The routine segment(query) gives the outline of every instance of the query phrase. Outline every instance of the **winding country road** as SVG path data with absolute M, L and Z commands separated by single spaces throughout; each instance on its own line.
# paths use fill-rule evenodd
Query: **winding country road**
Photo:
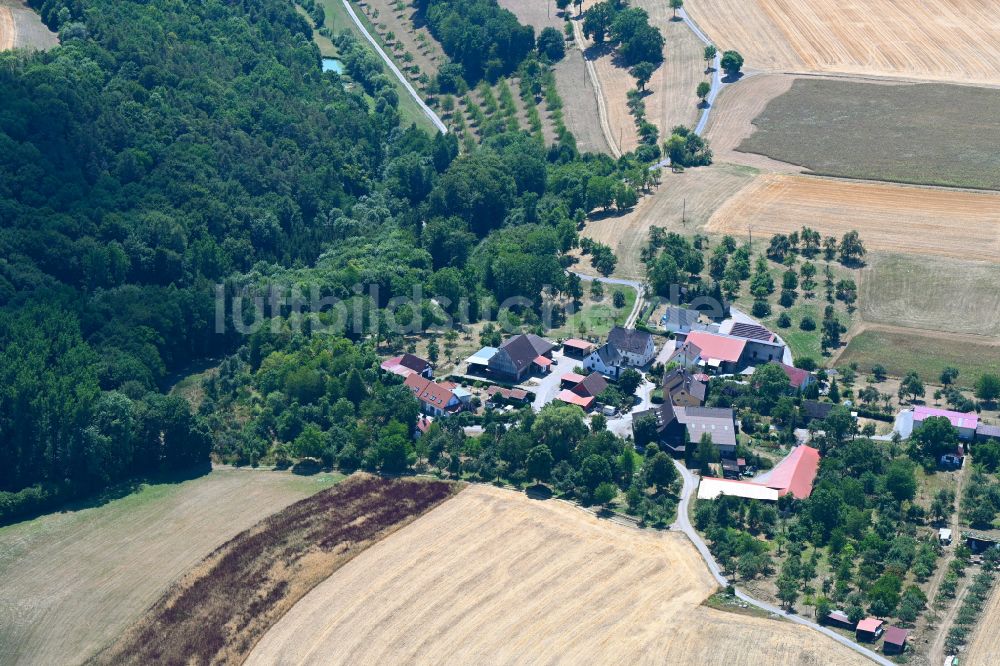
M 442 134 L 448 134 L 448 129 L 434 111 L 426 104 L 392 60 L 384 51 L 380 45 L 368 31 L 355 12 L 348 0 L 342 0 L 344 7 L 359 30 L 364 34 L 368 41 L 393 73 L 420 107 L 423 112 Z
M 730 584 L 705 543 L 690 522 L 689 515 L 690 500 L 698 486 L 698 477 L 678 461 L 673 461 L 683 480 L 681 496 L 677 511 L 677 521 L 670 526 L 671 530 L 680 531 L 687 535 L 701 555 L 713 576 L 720 585 L 725 587 Z M 893 662 L 826 627 L 819 625 L 796 614 L 787 612 L 766 602 L 759 601 L 736 588 L 736 596 L 743 601 L 772 614 L 815 630 L 831 638 L 883 666 L 894 666 Z

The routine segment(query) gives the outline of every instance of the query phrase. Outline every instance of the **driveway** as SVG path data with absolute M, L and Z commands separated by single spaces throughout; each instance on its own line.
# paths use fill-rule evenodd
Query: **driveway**
M 713 576 L 721 586 L 726 587 L 729 583 L 706 545 L 690 522 L 688 515 L 690 500 L 698 485 L 698 477 L 677 460 L 673 461 L 683 480 L 681 498 L 678 507 L 677 519 L 669 529 L 685 533 L 701 555 Z M 819 625 L 796 614 L 787 612 L 766 602 L 759 601 L 736 588 L 736 597 L 772 614 L 815 630 L 829 637 L 883 666 L 895 666 L 892 662 L 871 650 L 856 643 L 827 627 Z
M 651 396 L 657 385 L 645 378 L 643 382 L 638 388 L 636 394 L 639 398 L 639 403 L 628 413 L 608 420 L 608 430 L 621 437 L 626 437 L 632 435 L 632 427 L 633 415 L 637 412 L 643 411 L 652 408 Z
M 570 372 L 580 363 L 579 359 L 568 357 L 560 352 L 553 352 L 553 363 L 548 374 L 535 378 L 529 382 L 524 382 L 520 386 L 535 393 L 535 399 L 531 406 L 537 412 L 553 400 L 560 389 L 560 379 L 563 374 Z

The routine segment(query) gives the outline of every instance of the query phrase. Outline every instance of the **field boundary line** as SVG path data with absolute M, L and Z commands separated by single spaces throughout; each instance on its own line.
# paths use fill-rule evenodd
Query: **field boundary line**
M 357 27 L 362 31 L 368 41 L 374 48 L 396 77 L 403 85 L 425 114 L 442 134 L 447 134 L 448 130 L 444 123 L 430 107 L 426 104 L 392 60 L 384 51 L 381 46 L 367 30 L 359 18 L 348 0 L 342 0 L 344 7 Z
M 610 128 L 604 95 L 592 61 L 588 59 L 586 53 L 584 36 L 578 20 L 571 20 L 573 26 L 576 43 L 581 52 L 588 75 L 593 85 L 598 108 L 598 113 L 602 130 L 609 148 L 616 159 L 621 157 L 622 153 L 620 147 L 614 138 Z

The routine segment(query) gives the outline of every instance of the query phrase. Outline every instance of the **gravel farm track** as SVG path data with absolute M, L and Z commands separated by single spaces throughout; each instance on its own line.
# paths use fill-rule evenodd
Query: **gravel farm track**
M 843 73 L 868 77 L 879 76 L 978 84 L 1000 84 L 1000 16 L 995 3 L 982 0 L 945 0 L 929 3 L 919 0 L 702 0 L 688 0 L 685 10 L 721 49 L 736 49 L 745 56 L 747 70 Z
M 521 493 L 475 484 L 422 517 L 363 552 L 304 597 L 259 642 L 247 661 L 251 664 L 371 663 L 548 663 L 556 661 L 604 663 L 694 663 L 724 666 L 824 664 L 870 664 L 865 658 L 803 626 L 707 608 L 700 604 L 717 586 L 694 547 L 683 534 L 638 530 L 601 519 L 566 502 L 533 500 Z

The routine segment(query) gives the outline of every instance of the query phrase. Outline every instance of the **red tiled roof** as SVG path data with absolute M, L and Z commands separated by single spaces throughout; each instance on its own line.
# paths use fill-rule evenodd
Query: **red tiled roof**
M 797 447 L 782 461 L 773 469 L 767 481 L 763 483 L 769 487 L 779 490 L 782 495 L 790 492 L 798 499 L 804 499 L 809 497 L 812 491 L 812 485 L 818 471 L 820 456 L 818 450 L 805 445 Z
M 504 399 L 523 400 L 527 397 L 527 391 L 520 389 L 510 389 L 495 385 L 490 385 L 486 391 L 488 396 L 492 397 L 496 394 L 500 394 Z
M 858 623 L 856 629 L 862 632 L 875 633 L 884 623 L 883 621 L 873 617 L 869 617 L 862 620 Z
M 908 631 L 901 628 L 891 626 L 886 629 L 884 635 L 884 642 L 894 645 L 903 646 L 908 638 Z
M 542 367 L 547 367 L 552 364 L 552 360 L 540 355 L 532 361 L 536 364 Z
M 406 378 L 404 385 L 408 387 L 417 399 L 424 403 L 441 410 L 445 409 L 454 396 L 450 390 L 419 375 L 413 374 Z
M 572 391 L 564 389 L 557 394 L 555 399 L 560 401 L 579 406 L 585 410 L 589 409 L 596 399 L 593 397 L 585 397 L 578 395 Z
M 432 417 L 422 416 L 418 420 L 416 426 L 418 430 L 422 433 L 426 433 L 433 421 Z
M 585 376 L 574 372 L 567 372 L 561 376 L 560 381 L 565 382 L 571 383 L 575 385 L 581 382 L 585 379 Z
M 810 372 L 783 363 L 777 362 L 775 364 L 779 366 L 785 373 L 788 376 L 791 386 L 796 389 L 801 388 L 810 377 Z
M 693 331 L 688 334 L 686 342 L 694 345 L 701 350 L 700 355 L 702 359 L 714 359 L 725 362 L 737 362 L 741 357 L 747 341 L 745 339 L 723 336 L 701 331 Z

